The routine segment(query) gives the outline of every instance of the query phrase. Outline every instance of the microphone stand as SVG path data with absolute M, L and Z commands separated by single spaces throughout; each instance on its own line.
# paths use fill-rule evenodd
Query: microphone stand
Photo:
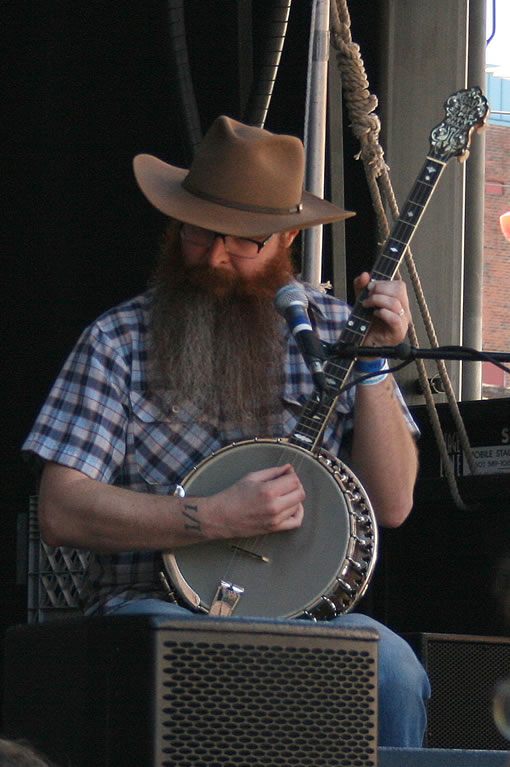
M 510 361 L 510 353 L 494 352 L 487 353 L 473 348 L 454 345 L 450 345 L 431 348 L 421 348 L 412 346 L 404 342 L 394 346 L 354 346 L 336 342 L 332 343 L 321 341 L 320 346 L 321 355 L 317 357 L 316 361 L 322 371 L 323 362 L 339 360 L 352 360 L 364 357 L 372 357 L 399 360 L 400 364 L 390 368 L 389 372 L 396 372 L 402 369 L 416 359 L 452 360 L 461 361 L 483 361 L 492 363 L 506 372 L 510 374 L 510 368 L 502 363 Z M 325 377 L 323 371 L 319 376 L 314 374 L 314 382 L 317 393 L 317 400 L 321 403 L 325 393 Z M 376 374 L 368 373 L 347 382 L 338 390 L 338 394 L 356 384 Z
M 510 361 L 510 353 L 490 352 L 483 352 L 473 348 L 453 345 L 430 348 L 422 348 L 411 346 L 406 343 L 402 343 L 395 346 L 384 346 L 380 347 L 362 346 L 357 347 L 343 344 L 323 342 L 327 359 L 353 359 L 363 357 L 377 357 L 400 360 L 407 364 L 416 359 L 433 359 L 467 361 L 488 361 L 510 373 L 510 368 L 506 368 L 502 363 Z
M 432 348 L 420 348 L 412 346 L 404 342 L 395 346 L 383 346 L 379 347 L 367 346 L 355 346 L 337 342 L 332 343 L 321 341 L 321 345 L 323 353 L 322 360 L 327 361 L 353 360 L 364 357 L 374 357 L 397 360 L 401 363 L 390 368 L 388 372 L 396 372 L 402 369 L 416 359 L 455 360 L 460 361 L 483 361 L 492 363 L 506 372 L 510 374 L 510 367 L 504 365 L 503 362 L 510 362 L 510 353 L 492 352 L 488 353 L 469 347 L 451 345 Z M 349 380 L 338 390 L 338 394 L 354 385 L 375 375 L 371 372 Z M 324 386 L 317 386 L 320 402 L 324 393 Z

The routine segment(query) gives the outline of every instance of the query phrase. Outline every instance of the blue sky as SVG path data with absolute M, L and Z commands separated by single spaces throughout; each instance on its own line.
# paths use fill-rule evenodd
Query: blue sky
M 495 0 L 496 12 L 496 33 L 487 48 L 486 61 L 488 68 L 496 74 L 510 78 L 510 0 Z M 493 6 L 493 0 L 487 0 L 487 40 L 492 32 Z

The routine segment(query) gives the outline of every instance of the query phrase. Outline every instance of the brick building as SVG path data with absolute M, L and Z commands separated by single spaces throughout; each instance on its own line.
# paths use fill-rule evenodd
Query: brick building
M 486 137 L 484 250 L 483 285 L 483 350 L 488 351 L 499 351 L 510 352 L 510 241 L 506 240 L 501 231 L 499 221 L 500 216 L 510 210 L 510 81 L 488 74 L 487 90 L 491 111 Z M 493 365 L 484 362 L 483 377 L 483 396 L 489 398 L 510 396 L 510 375 Z

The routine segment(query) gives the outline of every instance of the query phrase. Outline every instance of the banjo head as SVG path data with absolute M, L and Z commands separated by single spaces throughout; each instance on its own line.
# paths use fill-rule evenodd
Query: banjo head
M 244 589 L 234 612 L 235 616 L 294 618 L 307 612 L 318 618 L 329 617 L 349 610 L 365 591 L 372 568 L 376 544 L 376 530 L 371 507 L 360 485 L 353 487 L 354 477 L 342 463 L 323 454 L 319 456 L 286 441 L 269 439 L 248 441 L 226 447 L 206 459 L 190 472 L 182 484 L 186 496 L 208 496 L 229 487 L 248 473 L 273 466 L 292 463 L 306 491 L 304 522 L 299 529 L 250 538 L 204 542 L 184 547 L 163 554 L 163 561 L 180 601 L 208 613 L 218 588 L 222 580 Z M 351 487 L 347 493 L 343 487 L 347 470 Z M 360 549 L 360 540 L 366 540 L 368 548 L 363 544 Z

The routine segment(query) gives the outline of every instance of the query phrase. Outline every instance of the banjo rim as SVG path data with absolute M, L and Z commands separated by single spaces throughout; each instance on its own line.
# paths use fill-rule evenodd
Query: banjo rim
M 368 495 L 354 473 L 344 462 L 321 449 L 315 452 L 290 442 L 287 438 L 255 438 L 231 443 L 212 453 L 190 469 L 174 493 L 184 498 L 187 494 L 188 486 L 201 470 L 220 456 L 237 448 L 258 445 L 278 445 L 300 453 L 304 457 L 318 462 L 336 481 L 337 488 L 347 508 L 347 516 L 349 520 L 349 530 L 345 557 L 341 559 L 335 572 L 331 576 L 329 586 L 319 598 L 315 598 L 284 614 L 273 615 L 256 613 L 250 617 L 286 618 L 307 617 L 316 620 L 325 620 L 349 612 L 366 592 L 376 564 L 378 541 L 378 531 L 374 513 Z M 197 546 L 204 547 L 219 541 L 206 541 L 162 553 L 163 566 L 170 578 L 172 595 L 178 603 L 199 612 L 209 613 L 210 607 L 188 582 L 182 573 L 178 561 L 180 552 Z M 353 552 L 362 559 L 362 563 L 352 557 Z M 357 537 L 358 527 L 362 528 L 363 535 Z M 220 542 L 228 545 L 228 539 Z

